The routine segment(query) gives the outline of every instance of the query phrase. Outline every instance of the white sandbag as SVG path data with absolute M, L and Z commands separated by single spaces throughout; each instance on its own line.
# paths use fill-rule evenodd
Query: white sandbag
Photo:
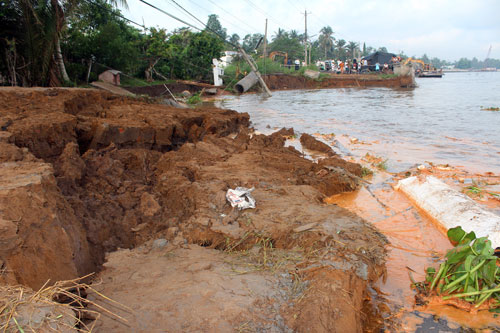
M 408 196 L 422 209 L 438 222 L 446 230 L 454 227 L 461 226 L 463 230 L 467 232 L 474 231 L 477 237 L 488 237 L 491 241 L 494 248 L 500 246 L 500 216 L 486 210 L 474 201 L 464 194 L 457 191 L 452 188 L 433 176 L 429 176 L 420 178 L 414 176 L 399 181 L 396 188 L 402 191 Z

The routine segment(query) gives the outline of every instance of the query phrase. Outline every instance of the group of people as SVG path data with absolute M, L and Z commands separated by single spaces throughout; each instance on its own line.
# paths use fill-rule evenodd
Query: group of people
M 401 62 L 401 57 L 392 57 L 390 63 L 381 64 L 377 62 L 373 64 L 369 63 L 367 59 L 349 59 L 345 61 L 339 60 L 334 60 L 318 61 L 316 64 L 320 70 L 334 72 L 340 74 L 347 74 L 367 72 L 371 71 L 387 73 L 391 72 L 393 69 L 393 64 Z

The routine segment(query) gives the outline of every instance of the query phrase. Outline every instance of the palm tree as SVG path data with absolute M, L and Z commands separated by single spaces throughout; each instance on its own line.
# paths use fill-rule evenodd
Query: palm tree
M 320 31 L 321 35 L 319 37 L 319 41 L 320 45 L 324 50 L 325 55 L 325 59 L 327 59 L 327 51 L 332 49 L 332 48 L 334 44 L 333 29 L 329 26 L 325 26 L 327 27 L 323 27 Z
M 18 9 L 20 14 L 19 20 L 23 27 L 23 32 L 21 32 L 22 44 L 18 46 L 24 50 L 26 66 L 29 67 L 28 73 L 25 77 L 28 85 L 56 85 L 58 76 L 64 81 L 69 81 L 61 51 L 60 41 L 63 32 L 66 26 L 66 19 L 81 2 L 86 0 L 12 0 L 11 5 Z M 126 0 L 108 0 L 108 2 L 115 6 L 119 2 L 126 7 Z
M 351 41 L 350 41 L 347 46 L 347 50 L 349 51 L 349 56 L 350 58 L 354 58 L 355 56 L 355 52 L 358 48 L 359 44 L 355 42 Z
M 302 39 L 299 37 L 301 37 L 298 33 L 298 31 L 296 30 L 291 30 L 288 35 L 291 39 Z
M 278 30 L 275 34 L 273 38 L 273 40 L 277 40 L 285 37 L 287 33 L 286 32 L 284 29 L 278 28 Z
M 343 39 L 339 39 L 336 44 L 337 54 L 337 55 L 341 60 L 345 60 L 345 51 L 346 41 Z

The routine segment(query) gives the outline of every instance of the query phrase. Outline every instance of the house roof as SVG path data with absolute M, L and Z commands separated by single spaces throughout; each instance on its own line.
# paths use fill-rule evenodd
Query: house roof
M 388 63 L 390 63 L 393 57 L 397 56 L 396 55 L 392 53 L 383 52 L 377 51 L 362 58 L 363 60 L 367 59 L 366 60 L 373 64 L 377 62 L 381 64 Z
M 112 73 L 114 75 L 120 74 L 122 72 L 117 70 L 112 69 L 111 70 L 107 70 L 107 71 Z

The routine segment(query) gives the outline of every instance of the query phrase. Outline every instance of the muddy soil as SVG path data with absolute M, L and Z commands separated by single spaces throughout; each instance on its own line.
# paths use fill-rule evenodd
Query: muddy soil
M 150 85 L 152 86 L 132 87 L 125 87 L 125 89 L 135 94 L 140 95 L 148 95 L 153 97 L 157 97 L 164 96 L 170 98 L 170 93 L 166 89 L 164 85 Z M 200 92 L 204 88 L 213 88 L 214 86 L 208 84 L 196 83 L 193 82 L 192 84 L 180 81 L 180 82 L 166 84 L 169 90 L 174 94 L 179 94 L 184 91 L 188 91 L 193 94 Z
M 68 279 L 104 268 L 96 282 L 107 296 L 117 299 L 134 311 L 124 315 L 134 332 L 176 327 L 181 331 L 233 331 L 246 327 L 281 332 L 291 331 L 338 332 L 373 329 L 379 325 L 378 310 L 373 307 L 369 290 L 384 272 L 385 238 L 373 227 L 356 215 L 340 207 L 322 203 L 325 197 L 355 189 L 359 186 L 360 166 L 334 155 L 318 164 L 306 159 L 293 147 L 284 147 L 285 138 L 282 133 L 266 136 L 252 134 L 247 114 L 213 108 L 180 110 L 88 89 L 0 89 L 1 114 L 0 185 L 0 283 L 21 283 L 37 289 L 48 280 Z M 233 209 L 226 201 L 224 192 L 237 186 L 252 187 L 258 208 L 244 211 Z M 103 318 L 102 331 L 127 331 L 123 323 Z M 308 285 L 291 298 L 284 296 L 295 283 Z M 240 267 L 236 276 L 227 273 L 228 267 Z M 112 253 L 105 264 L 105 255 L 121 248 L 128 249 Z M 245 265 L 255 268 L 242 272 Z
M 264 80 L 271 90 L 313 89 L 335 88 L 358 87 L 384 87 L 393 88 L 410 87 L 413 83 L 411 77 L 398 77 L 382 78 L 378 76 L 371 75 L 341 74 L 329 74 L 329 76 L 319 80 L 315 80 L 300 76 L 281 74 L 271 74 L 269 75 L 263 75 Z

